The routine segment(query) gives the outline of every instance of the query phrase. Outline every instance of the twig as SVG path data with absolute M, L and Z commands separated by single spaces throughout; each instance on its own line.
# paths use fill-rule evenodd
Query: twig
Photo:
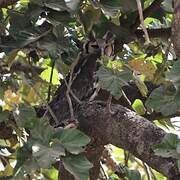
M 70 93 L 74 99 L 75 99 L 77 103 L 82 104 L 82 101 L 73 93 L 72 89 L 70 89 Z M 63 79 L 66 86 L 67 88 L 68 86 L 68 84 L 65 78 Z M 65 75 L 61 69 L 59 70 L 62 72 L 60 72 L 63 76 L 64 78 L 65 76 Z
M 126 153 L 125 149 L 124 152 L 124 162 L 125 166 L 129 167 L 128 166 L 128 163 L 130 155 L 130 153 L 128 152 Z
M 169 40 L 167 48 L 164 54 L 165 58 L 166 61 L 168 59 L 168 55 L 170 51 L 171 45 L 172 44 L 171 40 Z
M 89 102 L 93 101 L 98 94 L 98 92 L 99 92 L 101 88 L 100 89 L 100 85 L 97 85 L 97 86 L 94 92 L 89 99 Z
M 61 73 L 64 77 L 64 81 L 67 88 L 66 95 L 69 107 L 71 119 L 74 120 L 75 120 L 74 112 L 73 107 L 73 105 L 69 94 L 71 93 L 71 94 L 76 101 L 81 104 L 83 103 L 75 96 L 76 95 L 72 92 L 71 87 L 71 86 L 75 78 L 73 78 L 74 69 L 78 62 L 80 57 L 81 53 L 79 53 L 76 59 L 72 64 L 71 66 L 69 79 L 68 82 L 66 81 L 65 76 L 62 70 Z
M 102 174 L 103 175 L 105 179 L 109 179 L 109 177 L 105 170 L 104 170 L 102 162 L 100 160 L 100 166 Z
M 52 83 L 51 85 L 52 81 L 53 75 L 55 63 L 55 59 L 53 59 L 51 72 L 50 77 L 49 85 L 48 92 L 47 102 L 51 101 L 50 100 L 51 94 Z
M 149 168 L 146 164 L 146 163 L 143 162 L 143 166 L 145 171 L 147 175 L 147 178 L 148 180 L 152 180 L 151 175 L 151 173 Z
M 46 103 L 45 105 L 47 112 L 48 110 L 50 114 L 55 122 L 55 123 L 57 126 L 59 122 L 56 116 L 49 105 Z M 44 100 L 39 93 L 32 85 L 30 85 L 32 84 L 27 82 L 29 86 L 33 89 L 37 96 L 43 101 L 44 101 Z M 47 113 L 46 111 L 45 113 Z
M 151 15 L 161 7 L 161 2 L 162 4 L 163 0 L 154 0 L 149 7 L 146 8 L 143 13 L 143 17 L 145 18 Z M 139 26 L 140 22 L 140 20 L 138 16 L 135 22 L 132 26 L 133 31 Z
M 131 104 L 133 104 L 131 102 L 126 95 L 124 91 L 125 90 L 121 90 L 124 97 L 127 101 L 127 102 L 131 108 Z
M 114 114 L 116 113 L 111 109 L 111 107 L 112 95 L 110 94 L 108 99 L 107 102 L 107 106 L 109 113 Z
M 149 37 L 152 38 L 157 38 L 155 37 L 162 38 L 169 38 L 171 35 L 171 27 L 167 27 L 169 28 L 163 28 L 151 29 L 147 29 Z M 137 38 L 141 38 L 144 33 L 141 29 L 137 29 L 135 32 L 135 33 L 137 37 Z
M 149 36 L 146 28 L 144 22 L 143 13 L 142 9 L 141 2 L 140 0 L 136 0 L 137 5 L 138 9 L 140 22 L 143 30 L 144 31 L 145 39 L 146 43 L 149 44 L 150 42 Z
M 152 169 L 153 168 L 149 168 L 150 171 L 152 175 L 154 180 L 157 180 L 157 178 Z

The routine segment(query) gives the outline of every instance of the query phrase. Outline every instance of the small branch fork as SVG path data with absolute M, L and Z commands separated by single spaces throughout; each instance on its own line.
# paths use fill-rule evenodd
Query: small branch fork
M 78 62 L 80 58 L 81 53 L 79 53 L 77 57 L 74 62 L 73 62 L 71 66 L 69 79 L 67 83 L 67 80 L 65 79 L 65 75 L 61 69 L 61 73 L 64 77 L 64 81 L 67 88 L 66 93 L 66 95 L 69 107 L 70 112 L 70 116 L 71 120 L 75 122 L 76 125 L 77 123 L 77 121 L 74 115 L 73 103 L 72 102 L 70 95 L 71 94 L 72 96 L 78 104 L 82 104 L 81 100 L 79 100 L 79 99 L 73 92 L 71 88 L 72 84 L 76 77 L 74 74 L 74 69 Z M 72 127 L 71 125 L 67 127 Z M 73 75 L 75 76 L 75 77 L 73 77 Z

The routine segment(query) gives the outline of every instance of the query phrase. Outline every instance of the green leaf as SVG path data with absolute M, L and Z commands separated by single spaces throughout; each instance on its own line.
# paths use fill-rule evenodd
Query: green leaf
M 19 127 L 23 127 L 25 128 L 32 129 L 35 125 L 37 120 L 36 113 L 33 107 L 31 106 L 27 106 L 23 104 L 21 105 L 20 105 L 18 110 L 20 111 L 15 111 L 14 114 L 15 119 Z
M 122 1 L 116 0 L 111 0 L 113 1 L 105 0 L 100 0 L 100 3 L 102 7 L 108 15 L 116 16 L 114 15 L 119 11 L 117 10 L 121 10 L 125 12 L 132 12 L 138 9 L 137 8 L 136 0 L 120 0 Z
M 161 143 L 159 146 L 160 146 L 163 147 L 161 146 L 168 148 L 176 148 L 178 140 L 178 136 L 175 134 L 170 133 L 166 134 Z
M 99 81 L 98 81 L 102 89 L 104 89 L 108 91 L 117 99 L 119 99 L 122 95 L 122 87 L 126 85 L 128 85 L 128 83 L 131 79 L 132 73 L 129 69 L 125 69 L 122 71 L 115 71 L 112 69 L 107 68 L 103 66 L 102 65 L 96 73 L 99 79 Z
M 143 103 L 140 99 L 136 99 L 132 105 L 132 108 L 140 115 L 141 115 L 145 114 L 146 110 Z
M 177 160 L 178 156 L 177 149 L 176 150 L 178 142 L 179 140 L 178 141 L 178 136 L 176 134 L 168 133 L 170 134 L 166 134 L 161 143 L 155 146 L 155 147 L 154 151 L 156 155 L 161 156 L 166 158 L 171 157 L 176 158 Z
M 31 130 L 31 134 L 33 139 L 38 141 L 39 142 L 43 144 L 47 144 L 45 145 L 49 144 L 55 132 L 55 129 L 54 131 L 53 127 L 50 126 L 48 120 L 40 119 L 39 118 L 36 122 L 36 126 L 32 129 Z
M 66 0 L 65 2 L 67 7 L 74 11 L 77 10 L 81 0 L 67 0 L 69 1 Z
M 38 164 L 37 164 L 35 159 L 32 157 L 32 153 L 31 148 L 28 144 L 24 144 L 24 146 L 18 149 L 16 155 L 17 161 L 16 165 L 14 169 L 14 177 L 18 179 L 18 178 L 22 179 L 22 177 L 23 177 L 25 173 L 32 173 L 30 172 L 39 168 Z
M 89 169 L 92 168 L 92 165 L 86 158 L 83 154 L 78 154 L 80 155 L 69 155 L 66 157 L 62 157 L 61 159 L 65 168 L 72 174 L 75 175 L 73 176 L 79 180 L 88 180 L 89 176 Z
M 61 131 L 54 135 L 54 138 L 58 138 L 59 142 L 63 145 L 64 148 L 66 148 L 66 150 L 73 154 L 78 154 L 84 151 L 84 147 L 90 142 L 90 138 L 80 131 L 76 129 L 65 129 Z
M 162 126 L 168 129 L 171 128 L 175 129 L 174 125 L 172 123 L 170 118 L 162 118 L 164 119 L 160 119 L 156 121 Z
M 45 7 L 47 7 L 56 11 L 61 11 L 70 10 L 67 6 L 64 0 L 57 0 L 59 1 L 55 0 L 45 0 L 44 3 Z
M 8 111 L 2 111 L 2 108 L 0 106 L 0 123 L 7 120 L 10 114 L 10 112 Z
M 59 144 L 54 145 L 54 144 L 51 146 L 46 146 L 42 144 L 38 143 L 36 143 L 32 145 L 32 151 L 33 149 L 32 155 L 36 160 L 37 163 L 39 167 L 44 168 L 50 168 L 52 164 L 53 163 L 54 163 L 57 158 L 61 155 L 61 156 L 65 156 L 65 151 L 63 147 Z
M 128 169 L 128 171 L 126 168 L 126 176 L 127 176 L 129 180 L 141 180 L 141 175 L 139 171 L 137 170 L 132 170 Z
M 180 73 L 179 75 L 180 69 L 180 60 L 177 60 L 173 65 L 171 70 L 169 70 L 171 71 L 166 73 L 166 78 L 172 82 L 178 91 L 180 87 Z
M 40 77 L 44 80 L 48 82 L 50 82 L 51 73 L 52 71 L 52 67 L 50 67 L 48 66 L 40 75 Z M 52 84 L 55 85 L 59 85 L 60 84 L 59 79 L 59 77 L 58 72 L 56 68 L 53 69 Z
M 176 112 L 179 108 L 175 101 L 175 97 L 176 91 L 173 86 L 168 87 L 161 86 L 153 91 L 150 95 L 145 104 L 147 108 L 153 108 L 156 112 L 160 112 L 165 116 L 171 115 L 172 114 Z
M 172 6 L 173 4 L 172 0 L 164 0 L 162 3 L 162 8 L 166 11 L 170 13 L 173 13 L 174 11 Z

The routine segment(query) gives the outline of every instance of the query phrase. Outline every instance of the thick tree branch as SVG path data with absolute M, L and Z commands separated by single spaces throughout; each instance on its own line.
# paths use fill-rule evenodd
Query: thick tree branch
M 176 54 L 177 57 L 180 58 L 180 41 L 179 43 L 180 35 L 180 1 L 178 2 L 177 0 L 177 3 L 175 5 L 174 14 L 174 18 L 172 26 L 172 39 L 174 47 Z
M 166 38 L 166 39 L 170 37 L 171 35 L 171 28 L 162 28 L 158 29 L 147 29 L 148 33 L 151 39 L 152 38 Z M 142 38 L 144 34 L 143 31 L 138 29 L 138 30 L 135 31 L 135 33 L 137 37 L 138 38 Z
M 178 170 L 177 165 L 175 160 L 170 158 L 163 158 L 154 154 L 153 150 L 153 146 L 159 143 L 162 139 L 166 133 L 161 129 L 156 126 L 144 118 L 129 110 L 119 105 L 112 105 L 112 110 L 118 112 L 114 115 L 107 112 L 106 104 L 93 102 L 94 103 L 89 103 L 83 104 L 80 108 L 78 112 L 78 119 L 80 123 L 80 129 L 93 138 L 95 136 L 99 138 L 99 145 L 107 144 L 109 143 L 127 150 L 133 154 L 144 162 L 145 162 L 150 166 L 163 174 L 169 178 L 172 178 L 176 176 L 180 177 L 180 173 Z

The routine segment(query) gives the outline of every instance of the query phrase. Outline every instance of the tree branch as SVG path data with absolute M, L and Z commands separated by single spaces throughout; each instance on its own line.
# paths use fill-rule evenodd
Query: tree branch
M 151 38 L 169 38 L 171 35 L 171 28 L 162 28 L 158 29 L 147 29 L 148 33 L 150 37 Z M 137 38 L 143 38 L 143 34 L 144 35 L 143 31 L 138 29 L 138 30 L 135 31 L 135 36 L 136 34 Z
M 149 16 L 150 16 L 156 11 L 160 8 L 161 4 L 163 1 L 164 0 L 154 0 L 150 6 L 143 11 L 143 15 L 144 19 Z M 140 24 L 140 22 L 139 15 L 136 19 L 135 23 L 132 25 L 133 30 L 135 30 Z
M 95 102 L 83 104 L 78 112 L 78 118 L 80 125 L 80 129 L 88 135 L 93 138 L 98 136 L 100 140 L 98 145 L 108 144 L 110 143 L 114 145 L 122 148 L 130 152 L 153 168 L 165 175 L 167 178 L 172 178 L 178 175 L 180 179 L 180 173 L 177 166 L 175 159 L 167 158 L 163 158 L 154 154 L 153 149 L 154 145 L 158 144 L 166 134 L 163 130 L 153 124 L 144 118 L 129 110 L 119 105 L 112 105 L 112 110 L 118 113 L 114 115 L 108 113 L 105 103 L 99 103 Z

